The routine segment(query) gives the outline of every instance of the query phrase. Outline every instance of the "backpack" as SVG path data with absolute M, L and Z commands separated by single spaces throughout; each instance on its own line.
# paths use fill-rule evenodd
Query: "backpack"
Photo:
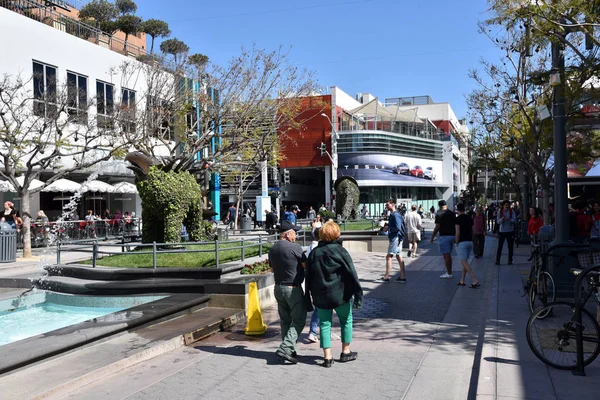
M 406 226 L 404 221 L 404 217 L 400 214 L 400 224 L 398 234 L 399 239 L 402 240 L 403 240 L 407 233 Z

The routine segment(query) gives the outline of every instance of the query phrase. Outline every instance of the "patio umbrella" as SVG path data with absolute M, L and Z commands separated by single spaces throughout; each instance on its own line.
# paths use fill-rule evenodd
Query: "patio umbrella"
M 6 181 L 1 181 L 0 184 L 0 192 L 16 192 L 15 188 L 13 186 L 10 182 Z M 31 190 L 36 189 L 43 186 L 44 184 L 43 182 L 36 179 L 34 179 L 30 182 L 29 189 Z M 24 176 L 21 176 L 16 178 L 16 179 L 19 184 L 19 185 L 23 185 L 24 180 Z
M 61 212 L 65 211 L 64 210 L 64 196 L 62 196 L 62 193 L 67 192 L 77 192 L 81 189 L 81 184 L 67 179 L 62 178 L 54 182 L 42 190 L 44 192 L 61 192 Z
M 92 192 L 97 193 L 95 192 L 106 193 L 114 193 L 114 187 L 108 183 L 98 180 L 92 180 L 92 181 L 84 183 L 82 187 L 82 192 Z M 94 214 L 96 214 L 95 198 L 93 203 L 94 209 Z
M 128 182 L 121 182 L 116 184 L 112 185 L 113 189 L 113 193 L 118 193 L 123 194 L 127 193 L 131 194 L 138 193 L 136 185 Z
M 56 181 L 51 184 L 41 191 L 48 192 L 78 192 L 82 185 L 76 182 L 64 178 Z

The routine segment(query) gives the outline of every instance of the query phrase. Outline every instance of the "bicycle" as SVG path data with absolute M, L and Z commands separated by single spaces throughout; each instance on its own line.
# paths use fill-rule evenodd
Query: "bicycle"
M 577 254 L 580 265 L 585 267 L 591 261 L 593 265 L 585 269 L 577 268 L 570 268 L 571 273 L 578 277 L 575 284 L 575 302 L 557 301 L 549 303 L 532 314 L 527 322 L 526 335 L 528 344 L 534 354 L 544 363 L 557 369 L 574 370 L 583 374 L 583 367 L 594 361 L 600 353 L 600 327 L 594 315 L 585 307 L 589 299 L 592 298 L 600 305 L 600 249 L 588 249 Z M 544 318 L 538 317 L 545 314 Z M 580 351 L 579 357 L 576 353 Z M 578 348 L 578 338 L 580 343 Z
M 540 305 L 545 306 L 550 302 L 555 301 L 556 297 L 555 285 L 553 277 L 547 270 L 547 259 L 550 252 L 555 248 L 551 247 L 543 253 L 541 244 L 532 244 L 532 265 L 525 289 L 525 293 L 527 294 L 530 311 L 535 312 Z M 537 318 L 545 318 L 548 314 L 539 314 Z

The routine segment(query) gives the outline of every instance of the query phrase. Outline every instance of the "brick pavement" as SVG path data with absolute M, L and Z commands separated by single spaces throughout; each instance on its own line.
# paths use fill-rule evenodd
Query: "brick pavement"
M 99 383 L 83 388 L 65 397 L 76 399 L 172 399 L 176 398 L 215 399 L 247 398 L 352 399 L 573 399 L 598 393 L 600 388 L 600 369 L 598 361 L 587 368 L 588 377 L 574 377 L 567 371 L 558 371 L 547 367 L 533 356 L 525 341 L 525 326 L 529 313 L 519 271 L 527 268 L 528 245 L 516 249 L 515 265 L 493 266 L 496 238 L 487 236 L 485 258 L 471 262 L 484 286 L 477 290 L 456 286 L 457 279 L 439 280 L 444 265 L 435 247 L 425 245 L 418 259 L 407 259 L 407 284 L 372 283 L 384 270 L 384 255 L 375 253 L 352 253 L 365 291 L 366 299 L 374 305 L 370 311 L 374 316 L 355 320 L 353 350 L 360 352 L 358 360 L 349 364 L 336 363 L 329 369 L 318 367 L 323 355 L 317 344 L 307 343 L 307 327 L 299 341 L 299 365 L 283 365 L 274 353 L 279 343 L 277 313 L 275 307 L 263 310 L 269 330 L 266 338 L 246 338 L 239 332 L 244 326 L 236 326 L 237 332 L 222 332 L 198 343 L 195 347 L 182 348 L 120 372 Z M 334 357 L 338 357 L 340 342 L 333 342 Z M 455 272 L 460 270 L 455 259 Z

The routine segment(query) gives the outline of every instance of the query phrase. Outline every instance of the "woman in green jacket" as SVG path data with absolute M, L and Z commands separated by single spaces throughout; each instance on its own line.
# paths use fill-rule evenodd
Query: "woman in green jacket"
M 305 294 L 311 310 L 311 304 L 318 308 L 318 314 L 320 321 L 320 346 L 324 352 L 324 367 L 331 367 L 333 360 L 330 347 L 331 343 L 330 335 L 333 310 L 335 310 L 340 321 L 342 341 L 342 352 L 340 356 L 340 362 L 354 361 L 357 357 L 357 353 L 350 350 L 350 344 L 352 340 L 352 306 L 359 309 L 362 305 L 363 293 L 352 259 L 349 254 L 337 240 L 340 236 L 340 228 L 334 221 L 330 220 L 321 227 L 319 244 L 310 253 L 307 263 L 306 271 Z M 312 295 L 312 304 L 310 300 Z

